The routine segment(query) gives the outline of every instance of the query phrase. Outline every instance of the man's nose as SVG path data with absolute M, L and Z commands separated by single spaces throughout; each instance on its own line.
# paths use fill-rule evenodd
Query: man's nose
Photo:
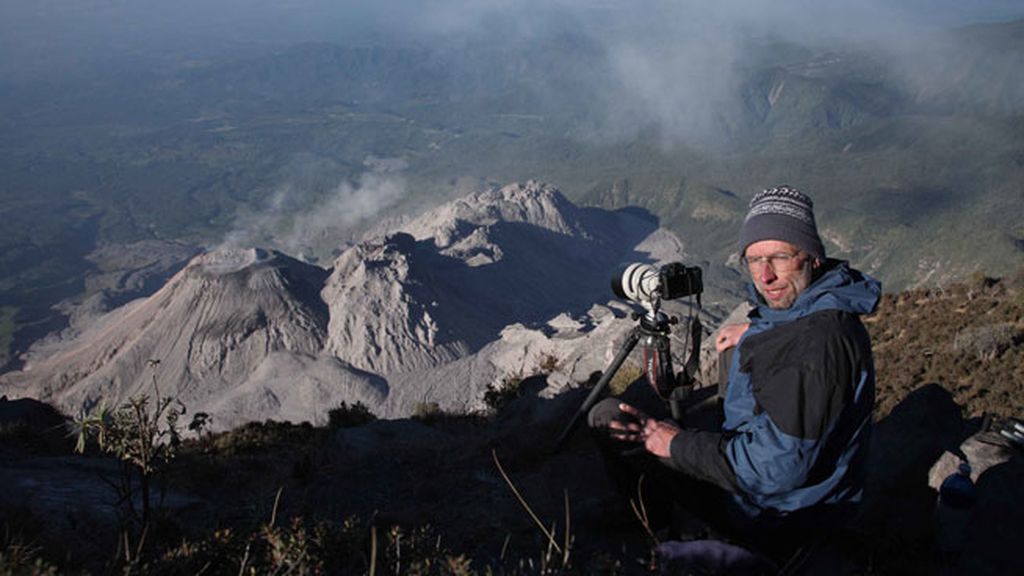
M 777 277 L 774 272 L 771 266 L 764 266 L 759 275 L 762 283 L 768 284 L 774 281 Z

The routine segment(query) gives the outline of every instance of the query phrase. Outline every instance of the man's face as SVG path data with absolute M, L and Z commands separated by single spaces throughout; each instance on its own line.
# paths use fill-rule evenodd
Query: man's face
M 790 307 L 801 293 L 810 285 L 812 277 L 812 262 L 809 256 L 790 243 L 773 240 L 764 240 L 750 244 L 744 253 L 754 285 L 769 306 L 774 309 L 785 309 Z

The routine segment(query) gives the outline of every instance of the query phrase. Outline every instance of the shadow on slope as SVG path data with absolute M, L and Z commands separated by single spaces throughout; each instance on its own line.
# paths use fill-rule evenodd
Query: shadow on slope
M 430 269 L 438 274 L 425 284 L 444 287 L 438 290 L 453 301 L 446 309 L 453 312 L 452 316 L 438 318 L 439 323 L 457 325 L 467 319 L 482 329 L 470 347 L 477 349 L 498 337 L 502 329 L 512 323 L 519 323 L 529 326 L 545 323 L 560 312 L 575 317 L 582 315 L 596 303 L 607 301 L 611 296 L 610 283 L 615 267 L 622 262 L 651 262 L 650 255 L 628 249 L 658 228 L 655 221 L 649 229 L 635 229 L 617 243 L 596 242 L 591 239 L 569 236 L 521 223 L 502 222 L 490 228 L 490 238 L 504 253 L 501 259 L 485 266 L 470 266 L 463 261 L 441 256 L 442 264 Z
M 311 548 L 325 564 L 365 572 L 368 560 L 364 530 L 377 529 L 415 541 L 419 529 L 438 535 L 434 547 L 408 547 L 403 561 L 410 567 L 419 554 L 468 558 L 476 568 L 491 567 L 501 574 L 518 574 L 547 547 L 543 534 L 503 477 L 502 470 L 539 520 L 561 538 L 567 530 L 572 538 L 572 563 L 576 572 L 587 573 L 614 564 L 625 574 L 646 574 L 652 542 L 607 481 L 599 453 L 581 430 L 559 453 L 551 453 L 552 442 L 587 391 L 579 388 L 549 400 L 534 395 L 545 385 L 543 376 L 522 382 L 523 395 L 494 416 L 437 414 L 337 428 L 254 422 L 233 431 L 188 442 L 180 459 L 172 463 L 164 480 L 168 495 L 161 518 L 173 528 L 155 532 L 145 551 L 151 569 L 198 569 L 207 563 L 214 574 L 236 569 L 242 550 L 228 545 L 251 532 L 256 542 L 267 535 L 265 524 L 274 513 L 282 530 L 298 539 L 316 524 L 321 536 L 340 545 L 330 548 Z M 976 420 L 964 421 L 947 391 L 930 384 L 908 395 L 874 430 L 864 514 L 841 538 L 817 550 L 802 573 L 823 573 L 852 568 L 883 574 L 934 574 L 939 567 L 933 548 L 935 491 L 928 487 L 928 470 L 944 450 L 952 450 L 979 426 Z M 45 550 L 58 550 L 64 564 L 98 571 L 116 548 L 114 519 L 101 475 L 114 473 L 101 459 L 21 453 L 8 458 L 2 513 L 18 533 L 31 527 L 31 519 L 63 518 L 33 533 Z M 970 538 L 958 573 L 986 574 L 1019 573 L 1021 561 L 1012 542 L 1015 526 L 1024 519 L 1024 497 L 1017 488 L 1023 476 L 1020 458 L 987 470 L 978 481 L 979 503 L 970 524 Z M 76 483 L 76 506 L 69 507 L 61 482 Z M 94 526 L 92 539 L 75 536 L 79 526 Z

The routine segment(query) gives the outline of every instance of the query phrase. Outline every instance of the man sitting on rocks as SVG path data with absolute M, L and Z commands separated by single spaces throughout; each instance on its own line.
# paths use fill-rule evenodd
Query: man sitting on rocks
M 880 282 L 851 268 L 847 262 L 827 258 L 816 227 L 811 199 L 796 189 L 785 186 L 765 190 L 754 197 L 740 233 L 739 250 L 751 277 L 749 322 L 721 327 L 715 342 L 719 353 L 732 349 L 724 400 L 724 422 L 719 431 L 688 430 L 662 416 L 665 405 L 646 384 L 632 387 L 620 398 L 607 398 L 593 407 L 588 420 L 609 457 L 610 469 L 620 488 L 636 495 L 638 475 L 644 475 L 641 496 L 651 512 L 672 510 L 655 504 L 679 504 L 735 540 L 758 549 L 777 551 L 798 546 L 849 518 L 862 494 L 874 396 L 874 372 L 870 339 L 858 316 L 874 311 L 881 292 Z

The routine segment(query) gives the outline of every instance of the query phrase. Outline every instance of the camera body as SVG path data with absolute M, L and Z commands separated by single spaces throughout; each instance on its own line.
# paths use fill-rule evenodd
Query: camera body
M 703 292 L 702 269 L 696 266 L 688 267 L 678 261 L 662 266 L 659 272 L 659 280 L 661 299 L 670 300 L 698 294 Z
M 669 300 L 699 294 L 703 291 L 702 272 L 699 267 L 689 267 L 677 261 L 659 267 L 638 263 L 628 264 L 620 268 L 612 278 L 611 285 L 614 294 L 618 297 L 646 304 L 662 300 Z

